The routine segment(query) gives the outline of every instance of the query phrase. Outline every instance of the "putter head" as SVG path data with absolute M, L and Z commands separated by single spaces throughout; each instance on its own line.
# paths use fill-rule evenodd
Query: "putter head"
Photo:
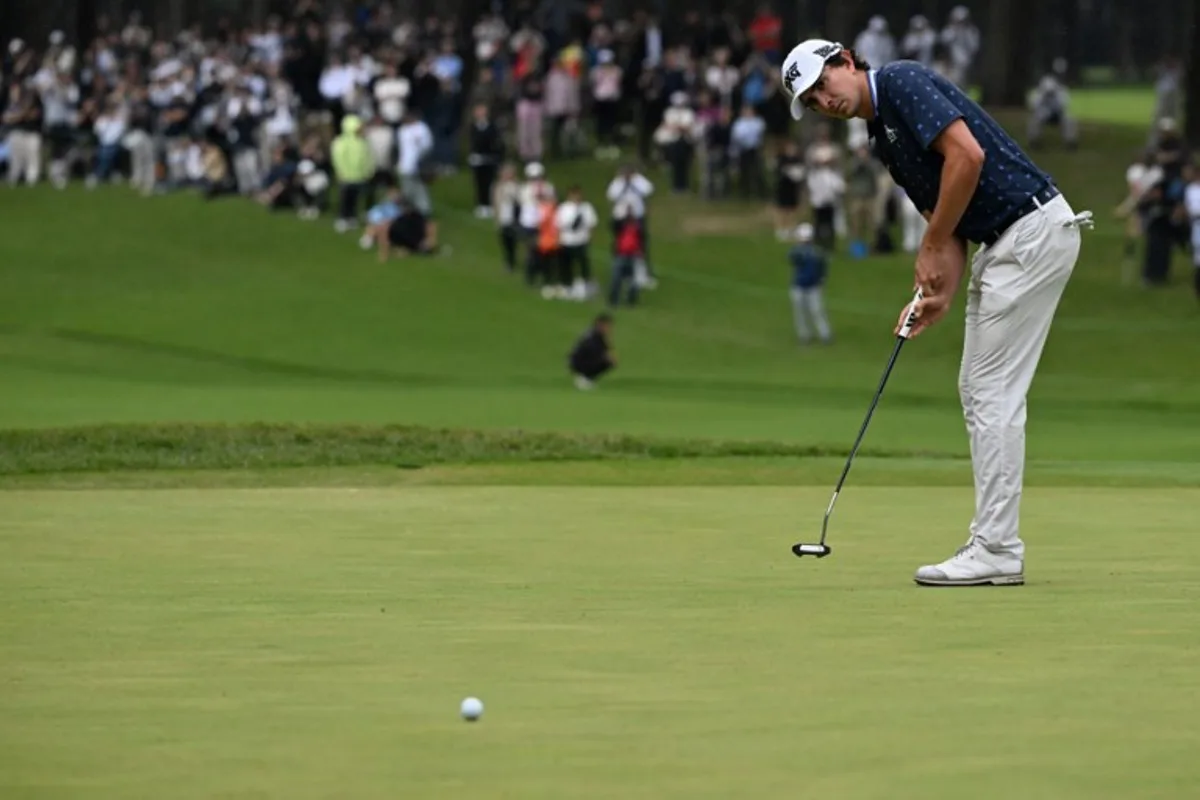
M 819 558 L 827 557 L 831 552 L 831 548 L 827 545 L 823 544 L 801 544 L 799 543 L 792 546 L 792 551 L 797 557 L 812 556 Z

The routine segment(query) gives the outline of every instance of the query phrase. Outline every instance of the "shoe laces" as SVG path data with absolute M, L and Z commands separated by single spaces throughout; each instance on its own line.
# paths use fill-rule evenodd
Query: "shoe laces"
M 973 538 L 969 542 L 957 549 L 955 554 L 955 558 L 960 558 L 969 555 L 974 555 L 978 550 L 980 546 L 979 542 Z

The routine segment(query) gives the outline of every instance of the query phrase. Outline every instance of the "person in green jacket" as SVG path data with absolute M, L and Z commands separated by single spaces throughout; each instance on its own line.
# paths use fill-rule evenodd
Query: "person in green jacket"
M 368 143 L 362 134 L 362 120 L 354 115 L 346 115 L 341 122 L 342 133 L 333 140 L 331 147 L 331 159 L 340 194 L 339 215 L 334 228 L 340 233 L 357 226 L 359 199 L 375 171 L 374 160 Z

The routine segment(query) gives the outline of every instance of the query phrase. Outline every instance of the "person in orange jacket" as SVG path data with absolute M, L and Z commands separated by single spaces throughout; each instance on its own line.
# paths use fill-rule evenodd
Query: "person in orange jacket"
M 535 256 L 533 263 L 536 273 L 530 278 L 540 278 L 542 285 L 542 295 L 546 300 L 564 297 L 568 287 L 560 286 L 558 263 L 559 255 L 559 233 L 556 222 L 557 205 L 554 191 L 548 187 L 542 190 L 538 205 L 538 225 L 535 244 Z

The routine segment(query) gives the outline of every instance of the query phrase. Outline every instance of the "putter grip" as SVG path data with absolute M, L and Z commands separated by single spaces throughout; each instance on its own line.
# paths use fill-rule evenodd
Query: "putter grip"
M 918 288 L 914 296 L 909 313 L 905 321 L 898 334 L 899 338 L 908 339 L 912 329 L 916 322 L 915 305 L 918 301 L 922 299 L 923 295 L 922 291 Z

